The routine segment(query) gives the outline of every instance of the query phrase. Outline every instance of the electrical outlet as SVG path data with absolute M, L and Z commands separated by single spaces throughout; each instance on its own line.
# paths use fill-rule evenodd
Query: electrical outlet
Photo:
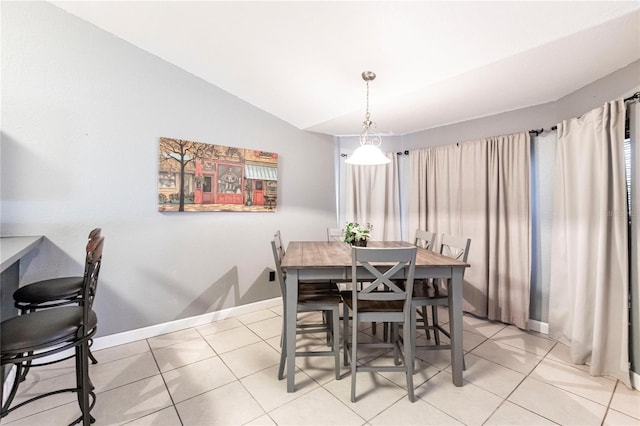
M 272 282 L 270 281 L 275 281 L 275 271 L 270 271 L 269 274 L 269 281 Z

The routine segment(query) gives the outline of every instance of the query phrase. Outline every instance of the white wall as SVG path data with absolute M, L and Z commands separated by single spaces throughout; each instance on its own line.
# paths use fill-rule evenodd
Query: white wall
M 280 228 L 286 241 L 326 238 L 326 226 L 335 226 L 334 154 L 332 138 L 299 130 L 184 71 L 125 42 L 47 3 L 31 2 L 2 2 L 2 84 L 2 131 L 0 188 L 1 192 L 1 235 L 46 235 L 47 239 L 34 254 L 25 259 L 21 283 L 64 274 L 81 274 L 86 237 L 91 227 L 102 227 L 106 242 L 96 309 L 100 318 L 99 335 L 106 335 L 231 307 L 277 296 L 280 290 L 266 278 L 273 263 L 269 242 L 275 230 Z M 158 138 L 164 136 L 279 153 L 279 205 L 276 213 L 158 213 L 157 208 Z

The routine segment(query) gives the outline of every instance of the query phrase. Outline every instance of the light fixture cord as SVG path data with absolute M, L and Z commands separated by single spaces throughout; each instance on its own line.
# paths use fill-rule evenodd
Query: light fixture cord
M 367 79 L 366 84 L 366 113 L 365 118 L 368 123 L 370 121 L 369 104 L 369 82 Z

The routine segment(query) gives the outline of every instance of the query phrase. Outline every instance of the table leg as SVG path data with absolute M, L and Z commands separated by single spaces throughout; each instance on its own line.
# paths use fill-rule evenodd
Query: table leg
M 452 378 L 454 385 L 458 387 L 463 385 L 463 326 L 463 321 L 462 317 L 463 313 L 463 270 L 460 268 L 453 268 L 452 274 L 452 278 L 448 280 L 449 308 L 449 314 L 451 342 Z
M 295 362 L 296 340 L 296 326 L 297 310 L 298 288 L 298 270 L 291 269 L 287 271 L 286 284 L 286 298 L 284 317 L 285 322 L 286 344 L 286 356 L 287 378 L 287 392 L 295 392 Z

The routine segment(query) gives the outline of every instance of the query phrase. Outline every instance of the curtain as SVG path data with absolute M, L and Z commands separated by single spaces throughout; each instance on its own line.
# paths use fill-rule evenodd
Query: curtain
M 632 369 L 635 373 L 640 375 L 640 279 L 639 275 L 640 257 L 640 144 L 640 105 L 637 101 L 628 105 L 628 113 L 630 118 L 631 142 L 631 246 L 631 283 L 630 287 L 631 291 L 631 332 L 632 338 L 631 359 Z
M 551 336 L 569 344 L 572 361 L 577 364 L 590 364 L 590 374 L 616 377 L 629 387 L 628 350 L 628 248 L 626 190 L 624 167 L 624 130 L 625 108 L 622 99 L 608 103 L 578 118 L 566 120 L 559 124 L 556 163 L 551 255 L 549 326 Z
M 347 165 L 346 192 L 346 220 L 363 224 L 370 223 L 373 227 L 371 234 L 371 240 L 401 240 L 401 226 L 399 188 L 399 177 L 398 158 L 392 152 L 385 155 L 392 160 L 390 164 L 375 166 L 367 166 Z
M 530 149 L 530 139 L 527 132 L 410 152 L 411 181 L 408 218 L 410 226 L 431 231 L 440 235 L 444 233 L 471 238 L 471 243 L 468 261 L 471 266 L 465 273 L 464 288 L 465 310 L 476 315 L 526 328 L 529 315 L 529 293 L 531 268 Z

